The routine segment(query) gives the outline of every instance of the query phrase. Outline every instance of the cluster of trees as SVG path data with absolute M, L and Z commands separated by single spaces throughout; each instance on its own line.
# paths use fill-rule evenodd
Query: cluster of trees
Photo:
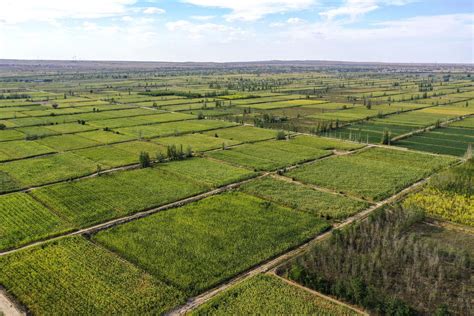
M 173 144 L 167 146 L 167 151 L 166 155 L 159 151 L 156 156 L 156 162 L 174 161 L 178 160 L 182 160 L 193 157 L 192 149 L 189 145 L 184 151 L 182 144 L 179 147 Z M 146 168 L 152 166 L 153 162 L 148 152 L 143 151 L 139 155 L 139 164 L 141 168 Z
M 419 210 L 396 206 L 378 211 L 367 220 L 342 230 L 335 230 L 329 240 L 317 245 L 306 254 L 279 268 L 279 273 L 305 286 L 366 308 L 373 314 L 386 315 L 412 315 L 416 314 L 447 315 L 451 313 L 458 315 L 468 315 L 472 313 L 472 281 L 469 276 L 473 273 L 474 263 L 469 254 L 458 250 L 443 248 L 436 243 L 418 237 L 412 230 L 413 225 L 421 222 L 425 215 Z
M 431 91 L 433 90 L 433 86 L 431 82 L 422 82 L 418 84 L 418 88 L 419 92 L 424 92 Z
M 331 121 L 333 120 L 329 121 L 318 121 L 315 125 L 315 126 L 310 129 L 310 133 L 319 135 L 320 134 L 328 132 L 339 128 L 340 124 L 339 120 Z
M 257 117 L 254 118 L 254 125 L 258 127 L 268 127 L 268 126 L 276 123 L 277 124 L 288 121 L 288 118 L 284 116 L 276 116 L 272 114 L 265 113 L 261 116 Z
M 16 93 L 12 93 L 14 94 L 10 94 L 4 95 L 5 94 L 0 94 L 0 100 L 20 99 L 27 99 L 31 98 L 31 96 L 27 94 L 21 93 L 22 94 Z

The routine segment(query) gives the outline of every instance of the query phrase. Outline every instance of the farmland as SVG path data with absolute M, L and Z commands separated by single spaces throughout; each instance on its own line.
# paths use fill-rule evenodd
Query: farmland
M 403 202 L 407 205 L 421 208 L 433 216 L 458 223 L 474 227 L 474 163 L 471 161 L 435 176 L 431 180 L 428 186 L 422 192 L 412 195 Z
M 328 219 L 343 219 L 358 212 L 359 211 L 368 207 L 368 203 L 363 202 L 351 199 L 344 196 L 336 195 L 324 192 L 318 191 L 306 186 L 290 183 L 284 181 L 271 178 L 265 178 L 250 182 L 242 187 L 243 191 L 257 196 L 298 210 L 307 212 Z
M 209 198 L 179 209 L 175 209 L 99 233 L 94 239 L 124 256 L 153 275 L 164 279 L 190 294 L 195 294 L 248 268 L 265 258 L 273 256 L 327 228 L 327 224 L 323 221 L 303 213 L 297 213 L 289 209 L 269 203 L 257 198 L 238 193 L 231 193 Z
M 212 315 L 235 314 L 296 314 L 307 315 L 311 314 L 326 315 L 358 315 L 358 313 L 307 293 L 302 290 L 287 284 L 274 277 L 268 276 L 259 276 L 245 282 L 204 305 L 191 314 L 196 315 Z
M 324 315 L 389 314 L 468 314 L 473 287 L 467 275 L 472 274 L 473 245 L 472 145 L 474 141 L 474 87 L 471 66 L 443 65 L 340 64 L 323 66 L 314 63 L 217 65 L 122 63 L 38 63 L 33 67 L 27 63 L 20 67 L 0 66 L 0 316 L 3 312 L 2 297 L 30 315 L 191 314 L 320 314 Z
M 183 295 L 178 290 L 159 281 L 116 256 L 78 236 L 45 246 L 47 247 L 28 250 L 7 258 L 1 258 L 2 272 L 0 276 L 0 282 L 11 289 L 14 294 L 36 314 L 86 313 L 90 314 L 129 313 L 154 312 L 159 313 L 165 311 L 175 304 L 183 302 Z
M 339 192 L 343 192 L 372 201 L 378 201 L 391 195 L 442 167 L 454 162 L 454 158 L 444 158 L 390 149 L 373 148 L 351 155 L 336 157 L 313 164 L 309 164 L 301 168 L 290 171 L 287 175 L 301 181 L 335 190 Z

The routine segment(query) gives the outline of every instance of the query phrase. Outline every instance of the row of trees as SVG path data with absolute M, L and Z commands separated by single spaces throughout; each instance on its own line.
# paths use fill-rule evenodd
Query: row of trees
M 167 161 L 171 161 L 182 160 L 189 158 L 193 156 L 192 149 L 189 145 L 185 150 L 182 145 L 178 146 L 174 145 L 168 145 L 166 155 L 160 151 L 156 154 L 155 161 L 159 163 Z M 142 151 L 139 155 L 139 164 L 141 168 L 146 168 L 152 166 L 153 162 L 148 152 Z

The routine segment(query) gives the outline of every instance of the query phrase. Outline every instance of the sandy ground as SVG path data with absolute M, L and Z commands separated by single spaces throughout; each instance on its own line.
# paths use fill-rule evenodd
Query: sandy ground
M 5 293 L 3 289 L 0 289 L 0 316 L 2 313 L 6 316 L 12 316 L 27 315 L 24 313 L 16 307 L 14 303 L 12 303 Z

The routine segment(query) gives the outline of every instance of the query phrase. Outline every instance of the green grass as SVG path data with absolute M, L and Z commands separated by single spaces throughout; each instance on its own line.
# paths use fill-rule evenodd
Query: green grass
M 355 311 L 329 301 L 283 281 L 273 276 L 260 274 L 241 283 L 218 295 L 192 312 L 191 315 L 334 315 L 359 315 Z
M 322 157 L 331 153 L 329 151 L 302 145 L 295 143 L 292 140 L 288 141 L 283 140 L 275 141 L 268 141 L 251 144 L 246 144 L 225 150 L 210 152 L 207 154 L 211 157 L 249 168 L 253 168 L 256 170 L 273 170 L 300 163 L 305 161 Z
M 5 161 L 9 160 L 25 158 L 55 152 L 53 149 L 37 143 L 33 141 L 20 140 L 18 141 L 0 142 L 0 161 Z
M 51 236 L 67 230 L 70 226 L 49 210 L 26 193 L 11 193 L 13 194 L 0 195 L 0 249 L 4 249 L 21 246 L 29 242 Z
M 288 176 L 304 182 L 355 195 L 370 200 L 379 201 L 395 193 L 444 166 L 455 161 L 455 159 L 441 157 L 389 149 L 373 148 L 351 155 L 334 157 L 295 169 L 289 172 Z
M 245 194 L 233 192 L 210 197 L 203 200 L 116 227 L 106 231 L 99 232 L 93 239 L 112 249 L 160 279 L 167 280 L 190 295 L 194 295 L 235 275 L 270 257 L 282 252 L 327 228 L 329 224 L 308 214 L 293 211 Z
M 21 188 L 40 185 L 68 179 L 85 175 L 92 173 L 96 170 L 96 164 L 92 161 L 70 153 L 57 154 L 8 162 L 0 164 L 0 172 L 6 173 L 17 182 Z
M 157 168 L 148 168 L 137 170 L 118 172 L 78 181 L 58 184 L 38 189 L 31 192 L 35 197 L 53 209 L 78 227 L 86 226 L 172 202 L 205 191 L 208 187 L 191 179 L 167 172 Z
M 108 251 L 80 237 L 73 237 L 25 250 L 0 258 L 0 283 L 35 315 L 61 315 L 68 314 L 72 315 L 151 314 L 160 314 L 184 302 L 182 292 L 156 279 Z
M 294 209 L 310 213 L 323 218 L 341 220 L 350 216 L 368 207 L 368 203 L 362 202 L 342 196 L 318 191 L 302 185 L 275 179 L 270 177 L 266 177 L 247 183 L 242 186 L 242 190 L 247 193 L 257 196 Z

